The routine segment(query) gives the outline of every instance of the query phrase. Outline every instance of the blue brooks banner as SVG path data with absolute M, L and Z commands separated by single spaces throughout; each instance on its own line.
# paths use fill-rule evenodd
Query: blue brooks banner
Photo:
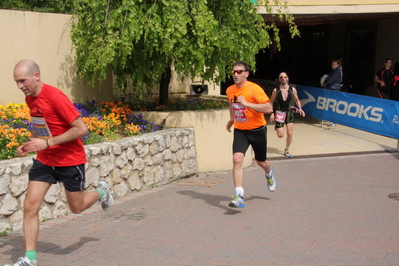
M 332 121 L 336 123 L 370 132 L 399 139 L 399 102 L 395 101 L 348 93 L 306 86 L 298 85 L 296 87 L 303 109 L 307 115 L 323 120 Z

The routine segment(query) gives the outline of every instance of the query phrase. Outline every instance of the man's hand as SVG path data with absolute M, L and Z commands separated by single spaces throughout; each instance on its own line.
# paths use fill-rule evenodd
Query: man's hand
M 275 119 L 274 120 L 274 115 L 273 111 L 270 115 L 269 119 L 270 123 L 273 123 Z
M 242 96 L 237 97 L 237 102 L 242 104 L 242 105 L 246 107 L 247 106 L 247 102 L 244 96 L 240 95 Z
M 24 145 L 24 144 L 20 146 L 19 146 L 16 151 L 17 155 L 20 157 L 25 157 L 28 153 L 25 148 Z
M 23 157 L 32 152 L 37 152 L 43 150 L 47 148 L 47 144 L 45 139 L 35 138 L 30 138 L 29 141 L 26 142 L 21 145 L 21 146 L 17 148 L 17 152 L 18 156 Z
M 226 125 L 226 130 L 229 132 L 231 132 L 231 128 L 234 123 L 234 120 L 229 120 Z

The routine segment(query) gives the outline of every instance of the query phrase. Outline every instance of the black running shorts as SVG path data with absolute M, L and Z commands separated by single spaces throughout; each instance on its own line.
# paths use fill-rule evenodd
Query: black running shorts
M 54 183 L 58 182 L 58 181 L 63 183 L 66 190 L 72 192 L 80 191 L 84 189 L 85 183 L 85 169 L 84 164 L 79 165 L 75 166 L 61 167 L 51 167 L 46 165 L 35 159 L 29 172 L 29 181 L 38 181 Z
M 233 154 L 239 152 L 245 154 L 250 144 L 254 150 L 255 158 L 256 160 L 261 162 L 266 161 L 267 157 L 267 130 L 266 126 L 264 126 L 259 128 L 251 130 L 246 130 L 234 129 L 233 152 Z

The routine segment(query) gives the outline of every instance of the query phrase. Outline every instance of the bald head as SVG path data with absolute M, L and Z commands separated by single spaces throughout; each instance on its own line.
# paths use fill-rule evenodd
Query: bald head
M 32 75 L 33 75 L 36 73 L 40 73 L 40 69 L 38 65 L 33 61 L 28 59 L 23 59 L 17 63 L 14 69 L 14 73 L 16 70 L 25 72 L 25 74 Z
M 36 96 L 40 93 L 42 85 L 40 78 L 40 70 L 38 65 L 33 61 L 28 59 L 24 59 L 17 63 L 14 68 L 14 80 L 16 81 L 18 88 L 22 90 L 26 96 Z

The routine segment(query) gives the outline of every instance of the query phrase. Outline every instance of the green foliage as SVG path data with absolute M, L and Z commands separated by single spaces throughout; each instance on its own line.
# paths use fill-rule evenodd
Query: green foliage
M 130 103 L 130 108 L 135 111 L 171 111 L 200 110 L 221 109 L 229 107 L 229 101 L 226 99 L 205 99 L 196 97 L 178 98 L 171 99 L 168 103 L 168 105 L 160 105 L 158 100 L 156 97 L 152 99 L 139 100 L 135 100 L 131 105 Z
M 3 236 L 3 237 L 8 235 L 8 231 L 9 232 L 12 230 L 10 228 L 6 228 L 3 232 L 0 232 L 0 237 Z
M 105 140 L 106 136 L 101 135 L 94 132 L 89 132 L 88 135 L 88 137 L 83 140 L 84 145 L 88 145 L 93 144 L 104 142 L 104 138 Z
M 51 13 L 71 13 L 73 6 L 73 0 L 2 0 L 0 3 L 0 9 L 9 9 L 16 10 L 31 11 Z
M 251 0 L 207 0 L 187 1 L 165 0 L 75 0 L 75 17 L 72 29 L 72 40 L 76 53 L 77 71 L 78 77 L 92 85 L 99 81 L 105 80 L 109 66 L 117 78 L 117 88 L 124 90 L 129 84 L 136 88 L 151 87 L 160 83 L 161 76 L 171 65 L 184 77 L 194 77 L 199 76 L 205 80 L 217 82 L 224 80 L 232 62 L 241 60 L 246 61 L 254 70 L 255 64 L 255 56 L 260 50 L 270 46 L 273 40 L 279 42 L 278 29 L 274 23 L 266 25 L 263 18 L 258 12 L 257 6 L 251 4 Z M 287 21 L 290 25 L 290 29 L 293 36 L 299 34 L 291 16 L 286 14 L 285 1 L 276 0 L 270 1 L 260 1 L 258 5 L 266 5 L 267 12 L 272 13 L 272 7 L 278 19 Z M 142 96 L 143 91 L 138 88 L 137 93 Z

